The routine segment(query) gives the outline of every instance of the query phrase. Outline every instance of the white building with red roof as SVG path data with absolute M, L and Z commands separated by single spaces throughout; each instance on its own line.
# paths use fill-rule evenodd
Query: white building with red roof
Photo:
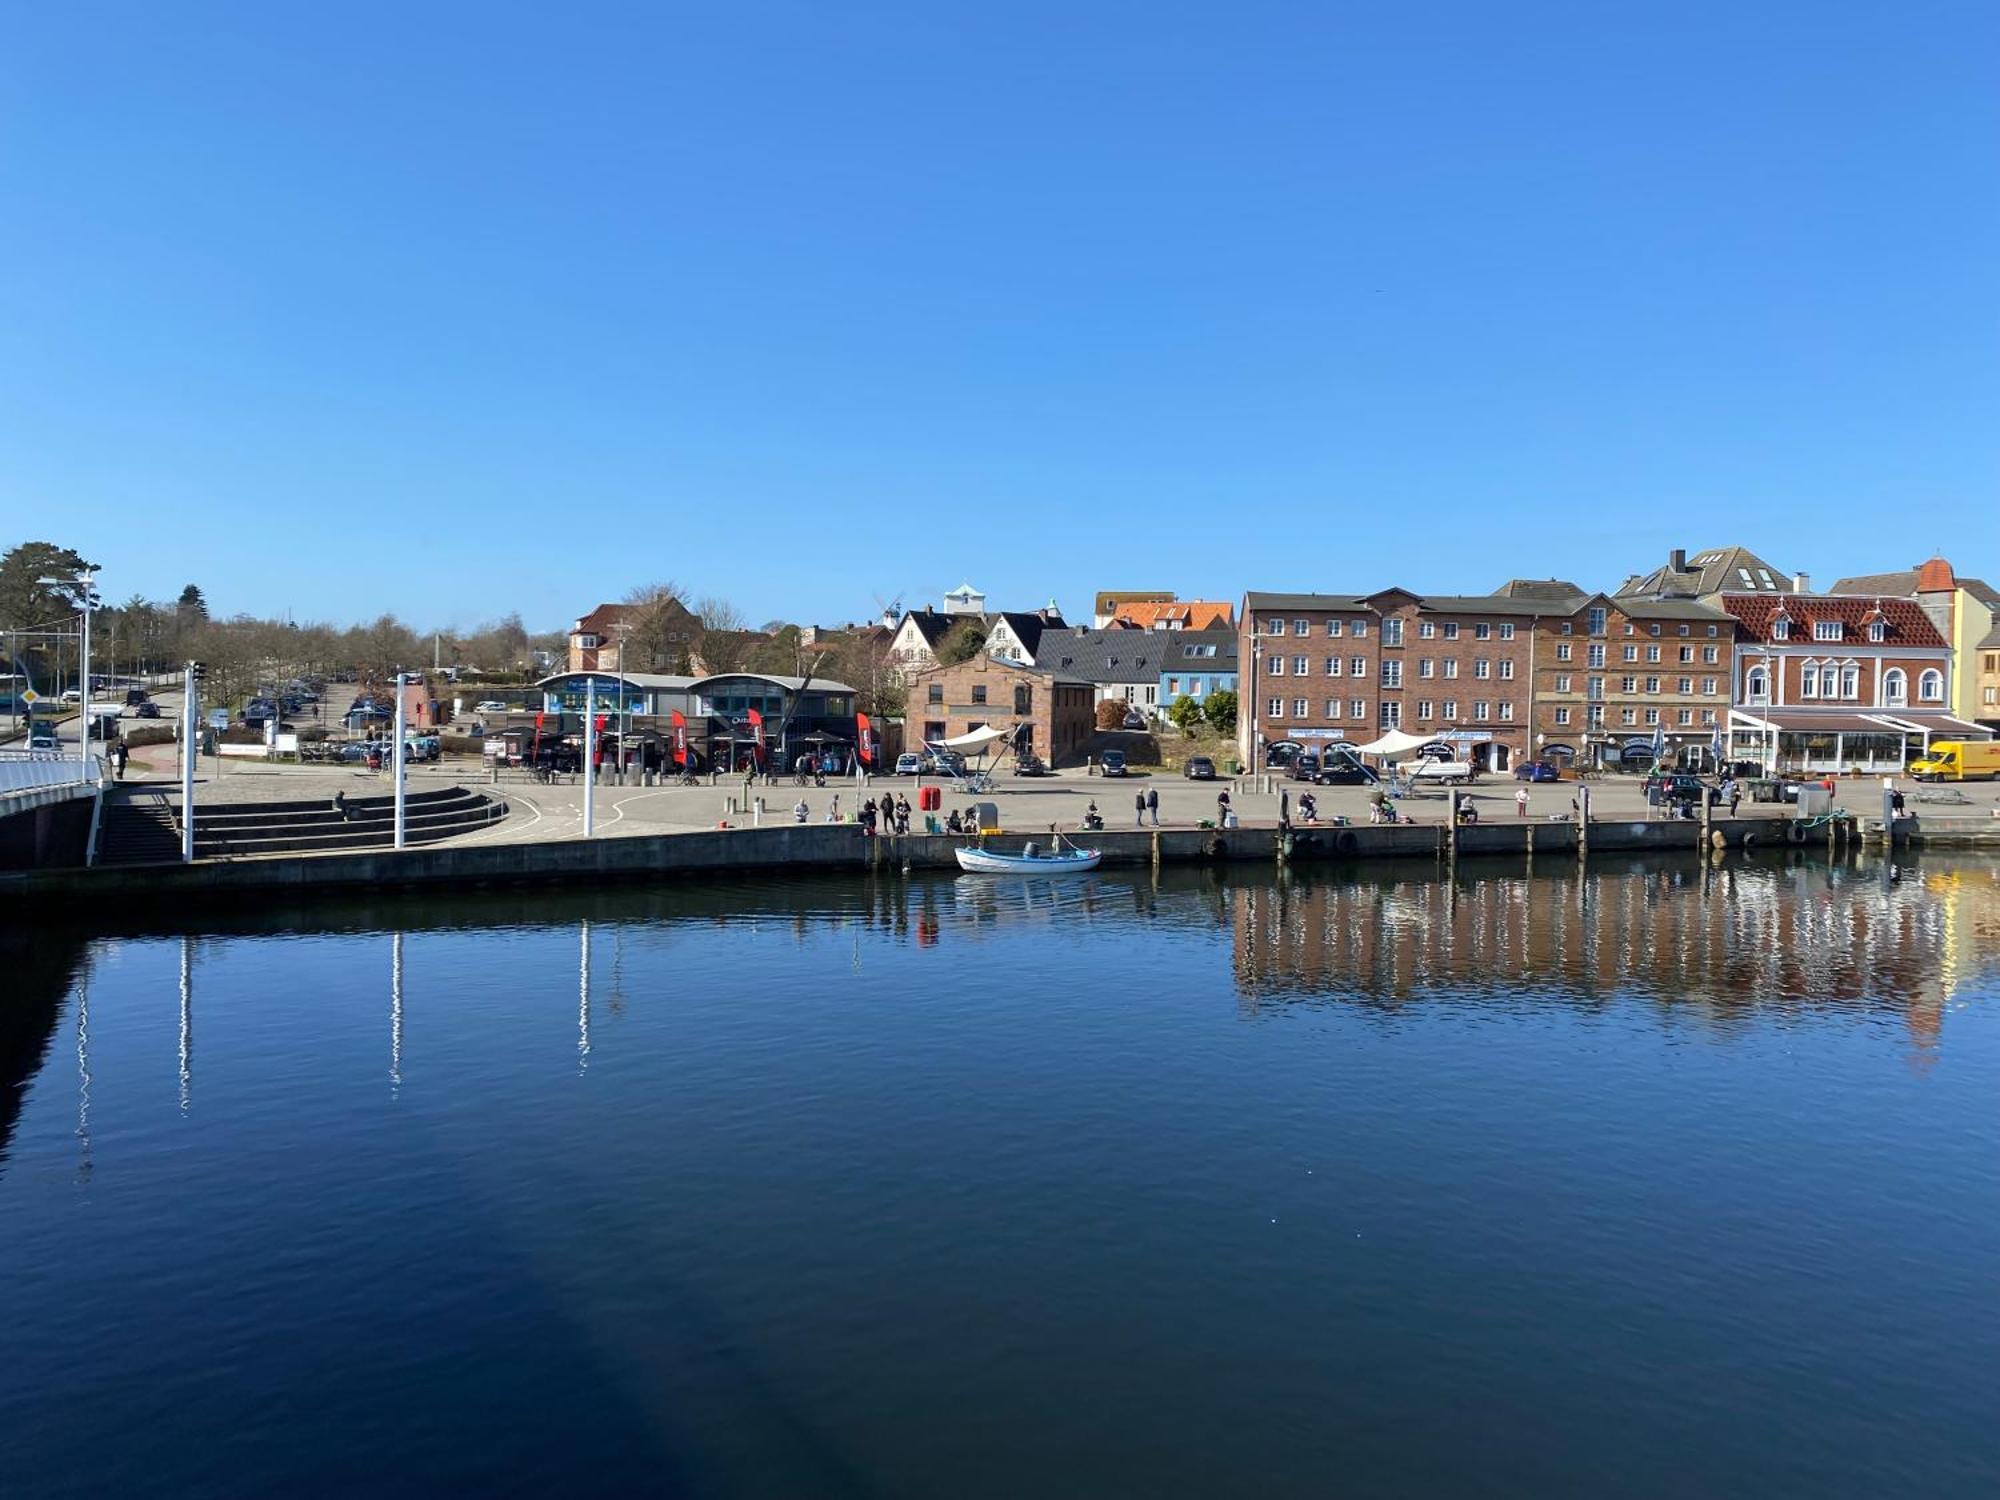
M 1883 596 L 1724 592 L 1715 601 L 1738 622 L 1730 741 L 1736 758 L 1761 760 L 1769 769 L 1800 772 L 1898 771 L 1936 739 L 1987 738 L 1987 730 L 1950 713 L 1953 652 L 1928 613 L 1914 599 Z

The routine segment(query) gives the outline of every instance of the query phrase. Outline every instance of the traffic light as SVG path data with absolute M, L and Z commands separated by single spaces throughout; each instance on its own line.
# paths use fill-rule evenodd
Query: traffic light
M 188 666 L 188 671 L 194 683 L 198 685 L 204 681 L 207 673 L 207 667 L 205 663 L 198 661 L 189 661 Z

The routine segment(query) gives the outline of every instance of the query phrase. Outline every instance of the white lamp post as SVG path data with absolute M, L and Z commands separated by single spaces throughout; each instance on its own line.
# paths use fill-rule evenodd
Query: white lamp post
M 582 831 L 585 838 L 594 836 L 595 751 L 596 747 L 595 714 L 595 676 L 587 676 L 583 753 L 584 794 Z
M 91 615 L 94 602 L 94 572 L 82 571 L 73 578 L 44 578 L 39 581 L 48 586 L 75 588 L 80 589 L 81 627 L 80 654 L 81 658 L 80 699 L 83 730 L 79 740 L 79 760 L 86 760 L 90 753 L 89 743 L 92 727 L 92 699 L 90 675 Z
M 394 716 L 394 739 L 392 749 L 392 763 L 394 783 L 394 830 L 393 847 L 398 850 L 404 849 L 406 844 L 405 766 L 406 762 L 406 719 L 405 694 L 406 674 L 399 669 L 394 675 L 395 691 Z
M 181 809 L 181 857 L 183 863 L 191 863 L 194 857 L 194 797 L 196 742 L 199 708 L 199 690 L 201 671 L 198 663 L 188 662 L 184 669 L 184 696 L 181 741 L 182 802 Z

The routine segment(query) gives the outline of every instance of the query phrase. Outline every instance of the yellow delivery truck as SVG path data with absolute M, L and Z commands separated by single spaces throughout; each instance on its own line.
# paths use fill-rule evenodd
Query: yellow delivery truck
M 2000 741 L 1984 741 L 1933 741 L 1925 757 L 1911 763 L 1907 772 L 1916 779 L 1926 781 L 1958 781 L 2000 778 Z

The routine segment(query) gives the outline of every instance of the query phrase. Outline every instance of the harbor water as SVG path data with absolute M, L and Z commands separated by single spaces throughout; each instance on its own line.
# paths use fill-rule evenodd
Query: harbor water
M 581 1494 L 920 1496 L 1989 1496 L 2000 1492 L 2000 1109 L 2000 863 L 1927 857 L 1900 872 L 1771 853 L 1706 873 L 1690 860 L 1401 872 L 1101 874 L 1065 881 L 891 875 L 401 900 L 8 929 L 0 943 L 0 1418 L 10 1495 Z

